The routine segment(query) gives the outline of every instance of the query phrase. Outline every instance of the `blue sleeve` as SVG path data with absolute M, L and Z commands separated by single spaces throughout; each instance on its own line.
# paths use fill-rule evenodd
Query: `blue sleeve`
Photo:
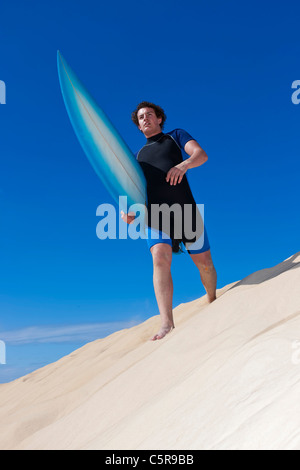
M 184 150 L 184 148 L 187 142 L 188 142 L 191 140 L 195 140 L 189 133 L 182 129 L 176 129 L 168 133 L 176 142 L 180 148 Z

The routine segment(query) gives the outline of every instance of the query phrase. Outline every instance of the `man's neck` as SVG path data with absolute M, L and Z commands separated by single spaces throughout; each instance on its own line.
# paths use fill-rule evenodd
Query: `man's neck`
M 146 138 L 150 138 L 155 136 L 161 133 L 162 131 L 160 127 L 159 128 L 153 131 L 152 132 L 151 134 L 147 135 L 144 133 L 144 135 Z
M 147 138 L 147 143 L 155 142 L 156 141 L 160 139 L 160 138 L 163 134 L 164 133 L 160 130 L 161 131 L 151 134 L 151 136 L 146 136 L 148 137 L 144 136 Z

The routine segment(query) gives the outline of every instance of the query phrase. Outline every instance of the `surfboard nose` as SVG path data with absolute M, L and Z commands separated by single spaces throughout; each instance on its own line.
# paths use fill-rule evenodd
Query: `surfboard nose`
M 117 203 L 120 196 L 127 196 L 129 207 L 133 204 L 144 204 L 146 199 L 146 182 L 141 168 L 128 146 L 103 110 L 95 100 L 58 50 L 57 54 L 58 72 L 62 94 L 70 120 L 76 135 L 87 157 L 95 171 Z

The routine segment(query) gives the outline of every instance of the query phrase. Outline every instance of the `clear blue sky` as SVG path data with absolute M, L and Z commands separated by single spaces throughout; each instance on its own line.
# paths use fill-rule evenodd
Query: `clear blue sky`
M 130 120 L 130 113 L 141 100 L 159 103 L 167 113 L 166 131 L 179 127 L 186 129 L 207 152 L 209 160 L 203 167 L 189 171 L 188 177 L 197 202 L 205 204 L 205 217 L 220 288 L 257 270 L 275 265 L 299 250 L 299 184 L 300 160 L 299 141 L 300 107 L 291 103 L 292 81 L 300 79 L 299 38 L 300 5 L 298 1 L 274 3 L 255 0 L 247 4 L 236 1 L 155 1 L 101 2 L 94 0 L 49 0 L 28 2 L 13 0 L 1 4 L 1 20 L 0 80 L 5 81 L 7 89 L 6 104 L 0 106 L 0 147 L 1 163 L 0 182 L 1 246 L 0 283 L 0 338 L 6 342 L 7 365 L 0 365 L 0 382 L 11 380 L 57 359 L 87 342 L 158 314 L 152 283 L 152 261 L 145 240 L 100 241 L 96 236 L 96 209 L 99 204 L 112 201 L 84 155 L 69 121 L 60 92 L 56 64 L 56 55 L 58 48 L 135 152 L 144 144 L 144 138 Z M 197 271 L 187 254 L 174 257 L 172 269 L 174 284 L 174 306 L 197 298 L 205 293 Z

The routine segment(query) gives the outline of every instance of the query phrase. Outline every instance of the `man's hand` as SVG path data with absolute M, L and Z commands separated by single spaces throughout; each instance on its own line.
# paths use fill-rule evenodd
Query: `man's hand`
M 170 169 L 165 180 L 171 184 L 169 185 L 176 185 L 177 183 L 181 183 L 182 179 L 184 175 L 188 169 L 195 168 L 200 166 L 206 162 L 208 158 L 205 152 L 195 140 L 191 140 L 186 143 L 184 149 L 189 158 L 174 167 Z
M 128 224 L 130 224 L 134 221 L 135 217 L 135 213 L 131 212 L 127 214 L 125 214 L 122 210 L 121 212 L 121 216 L 122 220 Z
M 182 180 L 184 175 L 188 169 L 188 165 L 184 161 L 169 170 L 166 177 L 166 181 L 170 183 L 170 185 L 176 185 L 177 183 L 180 184 Z

